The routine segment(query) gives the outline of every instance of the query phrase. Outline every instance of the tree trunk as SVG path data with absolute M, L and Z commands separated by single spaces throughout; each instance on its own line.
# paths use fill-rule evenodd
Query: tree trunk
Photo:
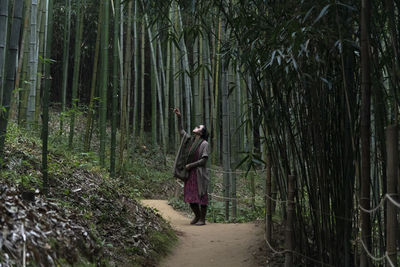
M 158 68 L 159 77 L 161 78 L 161 82 L 159 78 L 159 86 L 158 93 L 163 95 L 159 95 L 159 101 L 161 101 L 160 105 L 160 109 L 163 108 L 163 104 L 165 108 L 164 110 L 160 110 L 160 116 L 163 116 L 162 120 L 159 121 L 163 122 L 163 124 L 161 132 L 162 133 L 161 138 L 162 143 L 163 151 L 166 151 L 167 140 L 167 135 L 165 131 L 166 130 L 166 126 L 168 123 L 168 112 L 166 112 L 166 111 L 168 107 L 167 97 L 168 99 L 167 93 L 163 94 L 162 93 L 162 88 L 166 88 L 166 82 L 162 51 L 161 46 L 161 41 L 159 36 L 160 32 L 159 33 L 158 27 L 156 27 L 157 31 L 156 33 L 157 37 L 155 41 L 156 41 L 158 49 L 159 69 Z M 164 100 L 164 105 L 162 99 L 162 97 Z
M 170 127 L 170 122 L 169 118 L 170 110 L 169 111 L 170 105 L 170 88 L 171 66 L 171 43 L 170 36 L 172 33 L 171 29 L 171 25 L 169 23 L 168 28 L 168 33 L 166 57 L 166 67 L 165 74 L 166 78 L 165 91 L 165 104 L 164 113 L 165 119 L 164 117 L 165 127 L 164 132 L 166 136 L 166 145 L 168 145 L 168 151 L 172 151 L 169 149 L 171 148 L 171 144 L 173 144 L 173 140 L 171 140 L 171 136 L 169 132 Z M 171 14 L 170 9 L 168 14 L 169 18 L 170 21 L 171 19 Z
M 188 58 L 188 54 L 185 42 L 185 40 L 182 36 L 182 38 L 180 38 L 179 46 L 180 44 L 180 50 L 182 54 L 181 58 L 184 71 L 183 72 L 184 79 L 185 93 L 185 106 L 186 122 L 186 126 L 187 132 L 191 132 L 191 88 L 192 88 L 191 84 L 191 80 L 189 76 L 190 72 L 191 74 Z M 183 34 L 183 27 L 181 14 L 179 4 L 177 4 L 177 14 L 178 20 L 179 32 Z
M 215 147 L 214 152 L 212 156 L 212 160 L 213 164 L 216 164 L 219 158 L 219 151 L 217 143 L 218 137 L 217 121 L 218 117 L 219 89 L 219 80 L 220 58 L 221 36 L 222 24 L 221 19 L 219 19 L 218 22 L 218 31 L 217 44 L 216 59 L 215 74 L 214 97 L 211 99 L 212 103 L 212 128 L 213 132 L 212 137 L 212 145 Z
M 154 77 L 155 79 L 157 91 L 158 101 L 159 110 L 160 114 L 159 121 L 160 119 L 161 136 L 161 140 L 165 141 L 164 129 L 163 106 L 161 97 L 162 97 L 161 87 L 160 82 L 158 78 L 158 72 L 156 58 L 155 52 L 152 40 L 153 40 L 152 35 L 152 34 L 148 20 L 147 14 L 145 14 L 145 18 L 148 30 L 148 32 L 150 43 L 150 47 L 151 57 L 155 73 Z M 165 150 L 163 148 L 163 154 L 165 154 Z M 164 141 L 163 147 L 165 147 L 165 143 Z
M 38 31 L 39 45 L 36 55 L 37 58 L 44 58 L 45 50 L 45 31 L 47 30 L 46 17 L 46 12 L 47 0 L 41 0 L 37 3 L 40 3 L 40 12 L 38 15 L 38 23 L 39 27 Z M 43 74 L 45 67 L 43 61 L 38 64 L 37 76 L 38 75 L 36 88 L 35 109 L 35 113 L 34 124 L 39 126 L 39 119 L 41 112 L 40 113 L 41 107 L 41 94 Z
M 27 112 L 26 117 L 27 115 L 27 125 L 29 128 L 31 127 L 35 117 L 36 88 L 37 83 L 36 82 L 38 61 L 37 56 L 37 22 L 38 4 L 38 0 L 32 0 L 31 3 L 30 21 L 29 56 L 29 82 L 30 80 L 29 89 L 29 94 Z
M 388 193 L 392 198 L 397 200 L 398 193 L 397 190 L 398 168 L 398 129 L 397 124 L 388 127 L 386 131 L 387 159 L 387 187 Z M 390 201 L 388 201 L 387 206 L 387 223 L 386 236 L 386 250 L 390 259 L 391 263 L 395 266 L 397 266 L 397 248 L 396 242 L 398 226 L 397 213 L 398 215 L 397 207 Z
M 193 73 L 193 104 L 194 122 L 195 127 L 201 123 L 200 104 L 201 98 L 200 100 L 199 76 L 199 72 L 197 71 Z M 192 65 L 194 70 L 198 70 L 199 66 L 199 40 L 198 36 L 194 36 L 193 53 L 193 61 Z
M 211 102 L 212 96 L 211 91 L 212 93 L 211 87 L 212 89 L 213 81 L 212 76 L 208 70 L 209 69 L 211 69 L 211 65 L 209 47 L 207 38 L 204 36 L 202 42 L 203 40 L 203 64 L 208 67 L 203 71 L 204 75 L 204 94 L 205 102 L 204 109 L 205 125 L 210 132 L 211 128 L 211 106 L 212 108 Z
M 100 136 L 100 165 L 105 168 L 105 156 L 106 134 L 106 130 L 107 108 L 107 100 L 108 78 L 108 51 L 109 29 L 109 1 L 105 1 L 103 9 L 102 26 L 101 43 L 102 49 L 101 58 L 102 62 L 101 67 L 101 78 L 100 101 L 100 116 L 99 120 Z
M 23 0 L 14 0 L 14 11 L 7 50 L 5 65 L 5 81 L 3 89 L 2 105 L 5 110 L 3 116 L 0 116 L 0 162 L 2 166 L 4 162 L 4 150 L 7 127 L 10 108 L 11 96 L 13 90 L 15 85 L 16 61 L 17 60 L 18 46 L 20 39 L 20 33 L 22 16 L 23 4 Z
M 90 149 L 91 132 L 90 130 L 92 125 L 93 117 L 95 112 L 93 107 L 94 105 L 94 99 L 95 95 L 97 78 L 100 45 L 100 40 L 102 28 L 101 27 L 103 19 L 102 20 L 103 12 L 103 1 L 100 1 L 99 8 L 99 14 L 97 26 L 96 42 L 95 47 L 95 51 L 92 76 L 91 84 L 90 97 L 86 125 L 85 130 L 84 145 L 84 149 L 87 153 Z
M 157 135 L 158 131 L 157 122 L 157 89 L 158 83 L 157 85 L 156 78 L 158 82 L 158 74 L 156 70 L 156 64 L 151 57 L 150 67 L 151 65 L 150 73 L 151 73 L 150 77 L 151 85 L 151 106 L 152 104 L 151 113 L 151 142 L 154 147 L 156 147 L 157 143 Z M 153 47 L 155 41 L 150 34 L 151 30 L 149 30 L 149 25 L 146 19 L 148 30 L 148 35 L 150 47 Z M 150 49 L 150 53 L 153 54 L 151 53 L 155 52 Z
M 10 113 L 10 117 L 15 117 L 19 111 L 19 104 L 17 104 L 21 101 L 19 99 L 20 93 L 19 91 L 20 87 L 20 82 L 22 73 L 22 69 L 24 61 L 25 59 L 26 61 L 26 52 L 25 54 L 26 49 L 25 45 L 28 32 L 29 28 L 28 29 L 29 17 L 30 8 L 29 1 L 25 0 L 25 4 L 24 21 L 23 30 L 21 39 L 21 43 L 19 49 L 19 53 L 17 69 L 15 81 L 15 86 L 18 90 L 14 93 L 14 97 L 12 97 L 11 101 Z M 19 118 L 19 113 L 18 116 L 18 123 L 20 123 Z
M 77 17 L 76 30 L 75 35 L 76 33 L 74 48 L 74 68 L 73 72 L 72 91 L 72 97 L 71 118 L 70 122 L 69 143 L 69 148 L 72 149 L 73 145 L 73 140 L 75 128 L 75 120 L 76 114 L 78 107 L 78 96 L 79 76 L 80 68 L 81 48 L 83 29 L 83 6 L 81 0 L 79 0 L 77 8 Z
M 7 39 L 8 17 L 8 0 L 0 0 L 0 105 L 2 104 L 3 92 L 4 67 L 5 60 Z
M 66 0 L 65 2 L 67 15 L 65 16 L 64 27 L 65 27 L 64 36 L 63 41 L 64 39 L 63 54 L 63 68 L 62 87 L 62 91 L 61 93 L 62 97 L 62 101 L 60 121 L 60 134 L 64 133 L 63 127 L 64 117 L 66 110 L 66 97 L 68 81 L 69 56 L 70 37 L 71 21 L 71 0 Z M 91 113 L 90 104 L 89 106 L 89 112 L 88 117 L 89 117 Z M 97 68 L 96 64 L 93 69 Z M 96 41 L 96 49 L 97 47 L 97 39 Z
M 370 209 L 370 139 L 371 135 L 370 131 L 371 115 L 371 98 L 370 66 L 369 57 L 369 29 L 370 7 L 370 0 L 362 0 L 361 7 L 361 20 L 360 24 L 361 28 L 361 80 L 361 99 L 360 122 L 361 152 L 361 188 L 360 205 L 365 209 Z M 370 214 L 361 211 L 361 240 L 369 251 L 371 251 L 371 229 Z M 373 266 L 365 250 L 362 247 L 361 252 L 360 266 L 362 267 Z
M 117 130 L 118 96 L 119 83 L 118 82 L 118 65 L 119 61 L 118 56 L 118 46 L 120 15 L 120 6 L 121 8 L 120 0 L 114 0 L 115 5 L 114 20 L 114 26 L 113 49 L 113 71 L 112 94 L 112 101 L 111 110 L 112 114 L 111 119 L 111 136 L 110 159 L 110 177 L 113 178 L 115 177 L 116 147 L 116 134 Z M 121 125 L 121 139 L 124 138 L 122 133 L 124 125 Z M 121 106 L 122 109 L 127 108 L 122 106 Z M 121 146 L 123 145 L 121 141 Z M 125 118 L 120 119 L 124 120 Z
M 145 81 L 145 31 L 145 21 L 143 17 L 142 19 L 141 44 L 141 112 L 140 117 L 141 115 L 140 122 L 140 136 L 143 140 L 144 136 L 144 119 L 145 91 L 145 87 L 144 89 Z
M 244 128 L 242 119 L 243 119 L 241 107 L 242 107 L 241 102 L 241 94 L 242 96 L 241 90 L 241 86 L 240 71 L 239 64 L 236 64 L 235 75 L 235 89 L 236 93 L 235 100 L 235 111 L 236 115 L 235 119 L 236 125 L 235 133 L 236 137 L 236 146 L 235 161 L 237 165 L 239 162 L 239 151 L 243 151 L 242 146 L 242 133 L 241 129 Z
M 138 51 L 138 46 L 137 25 L 138 16 L 137 7 L 137 2 L 138 1 L 134 0 L 134 12 L 133 25 L 134 43 L 133 45 L 134 49 L 133 56 L 134 86 L 133 85 L 134 95 L 133 99 L 134 103 L 133 118 L 133 124 L 132 131 L 134 138 L 138 133 L 138 127 L 139 123 L 138 112 L 139 102 L 138 95 L 139 97 L 138 90 L 139 90 L 138 85 L 139 78 L 138 75 Z M 134 145 L 132 145 L 132 153 L 134 150 Z
M 121 131 L 120 146 L 119 165 L 118 169 L 120 169 L 123 163 L 124 153 L 125 148 L 128 146 L 129 132 L 130 97 L 131 87 L 131 76 L 132 70 L 131 66 L 132 58 L 132 44 L 131 40 L 132 18 L 132 0 L 128 4 L 128 10 L 127 31 L 126 35 L 125 60 L 124 73 L 125 71 L 124 84 L 124 90 L 121 94 L 121 116 L 120 125 Z M 123 23 L 123 19 L 121 16 L 121 20 Z
M 237 87 L 229 88 L 235 83 L 234 68 L 231 62 L 228 69 L 228 81 L 227 85 L 230 93 L 228 99 L 230 123 L 229 124 L 230 128 L 229 133 L 230 131 L 230 154 L 229 156 L 230 160 L 230 164 L 234 171 L 236 170 L 238 150 L 236 141 L 237 143 L 238 136 L 236 131 L 237 127 L 238 114 L 236 112 L 236 93 Z M 236 173 L 232 173 L 230 182 L 231 186 L 232 208 L 232 216 L 235 220 L 237 216 L 237 211 L 236 190 Z
M 204 78 L 204 73 L 205 67 L 204 69 L 203 54 L 203 40 L 202 36 L 198 36 L 199 49 L 198 54 L 199 65 L 199 69 L 198 74 L 199 80 L 198 84 L 199 88 L 199 97 L 200 101 L 198 104 L 198 114 L 197 116 L 200 124 L 206 125 L 205 121 L 204 120 L 204 105 L 205 99 L 204 86 L 205 76 Z
M 230 145 L 229 128 L 230 130 L 229 121 L 229 113 L 228 90 L 228 77 L 227 70 L 228 66 L 222 66 L 222 87 L 221 85 L 222 93 L 222 134 L 223 138 L 222 142 L 223 148 L 223 165 L 224 175 L 223 181 L 224 197 L 226 198 L 225 203 L 225 220 L 229 221 L 229 208 L 230 200 L 229 202 L 230 194 L 230 173 L 231 169 L 230 162 Z M 225 33 L 224 28 L 224 24 L 221 29 L 222 37 Z
M 45 64 L 45 87 L 43 91 L 43 114 L 42 137 L 42 165 L 43 185 L 43 189 L 45 194 L 47 195 L 49 187 L 48 174 L 48 166 L 47 162 L 48 162 L 47 156 L 48 150 L 48 134 L 49 112 L 49 97 L 51 85 L 51 64 Z M 53 31 L 53 0 L 49 0 L 48 5 L 48 25 L 47 30 L 46 49 L 45 58 L 51 58 L 52 39 Z
M 28 88 L 29 83 L 26 82 L 29 78 L 28 68 L 29 64 L 29 45 L 25 44 L 29 44 L 30 28 L 29 21 L 30 23 L 30 12 L 31 6 L 30 1 L 26 0 L 25 3 L 24 26 L 23 31 L 23 38 L 21 44 L 20 51 L 20 61 L 21 65 L 17 74 L 17 78 L 16 82 L 18 86 L 22 79 L 22 84 L 19 92 L 18 111 L 18 125 L 25 126 L 27 112 L 28 94 L 29 89 Z
M 176 75 L 177 73 L 177 66 L 179 62 L 178 54 L 176 50 L 177 47 L 175 43 L 173 43 L 171 48 L 171 52 L 172 62 L 171 69 L 173 80 L 173 106 L 176 107 L 180 107 L 179 95 L 180 89 L 179 77 L 181 76 Z M 174 33 L 176 33 L 177 18 L 176 13 L 176 2 L 172 0 L 172 4 L 170 12 L 171 21 L 172 25 L 171 26 L 173 29 Z M 174 116 L 174 133 L 178 133 L 178 123 L 177 116 Z M 174 134 L 174 141 L 175 147 L 174 145 L 175 149 L 179 143 L 179 138 L 178 134 Z

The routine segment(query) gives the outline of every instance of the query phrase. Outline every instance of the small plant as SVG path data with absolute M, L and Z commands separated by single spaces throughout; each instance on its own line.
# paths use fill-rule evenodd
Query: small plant
M 174 209 L 183 211 L 188 212 L 190 212 L 190 209 L 188 204 L 183 201 L 182 197 L 172 197 L 168 199 L 168 204 L 172 206 Z

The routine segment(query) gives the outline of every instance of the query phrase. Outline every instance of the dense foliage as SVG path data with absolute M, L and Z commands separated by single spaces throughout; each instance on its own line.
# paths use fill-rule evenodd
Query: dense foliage
M 139 150 L 150 143 L 161 164 L 169 163 L 166 155 L 178 148 L 177 122 L 170 109 L 179 105 L 184 116 L 184 126 L 189 132 L 194 125 L 203 124 L 211 131 L 210 142 L 213 148 L 211 163 L 224 166 L 220 194 L 224 196 L 225 219 L 238 218 L 237 203 L 240 193 L 235 186 L 246 179 L 237 174 L 236 170 L 272 169 L 274 197 L 279 201 L 286 201 L 289 175 L 296 176 L 294 237 L 298 263 L 309 265 L 316 261 L 338 266 L 366 265 L 366 251 L 359 241 L 366 242 L 366 249 L 378 256 L 386 256 L 386 240 L 395 234 L 386 229 L 387 214 L 379 210 L 370 215 L 359 209 L 377 206 L 389 190 L 397 196 L 397 173 L 386 169 L 388 164 L 385 129 L 393 124 L 397 137 L 399 81 L 399 2 L 394 0 L 376 1 L 323 0 L 277 1 L 250 0 L 238 1 L 122 1 L 122 6 L 114 7 L 120 1 L 72 1 L 72 19 L 67 19 L 70 1 L 54 0 L 54 13 L 32 3 L 32 10 L 38 9 L 54 18 L 52 59 L 27 61 L 28 54 L 34 51 L 34 41 L 22 48 L 22 44 L 34 40 L 34 35 L 27 34 L 30 29 L 37 29 L 35 12 L 29 12 L 25 3 L 22 19 L 21 0 L 0 0 L 10 6 L 0 10 L 0 44 L 8 44 L 7 51 L 1 46 L 0 68 L 5 67 L 1 91 L 4 116 L 0 117 L 0 153 L 3 148 L 9 110 L 19 117 L 19 125 L 30 128 L 27 106 L 35 115 L 39 126 L 39 105 L 34 106 L 33 77 L 38 63 L 52 69 L 51 105 L 63 102 L 61 121 L 71 117 L 70 129 L 60 128 L 70 134 L 69 150 L 74 144 L 99 153 L 102 167 L 109 168 L 111 175 L 136 176 L 125 169 Z M 72 123 L 76 115 L 89 116 L 85 131 Z M 69 56 L 64 48 L 67 39 L 61 38 L 68 26 L 71 22 Z M 284 222 L 286 218 L 286 205 L 275 205 Z M 70 61 L 68 75 L 61 71 L 64 60 Z M 22 59 L 14 76 L 15 67 L 4 63 Z M 387 188 L 387 179 L 395 175 L 394 188 Z M 9 29 L 11 39 L 6 39 L 7 18 L 12 18 Z M 67 91 L 60 92 L 62 80 L 67 81 Z M 63 95 L 67 95 L 67 112 L 64 106 Z M 254 189 L 254 177 L 249 176 L 250 183 Z M 252 190 L 252 200 L 257 198 L 256 190 Z M 42 96 L 39 85 L 36 100 Z M 10 95 L 14 88 L 14 100 L 10 102 Z M 13 87 L 21 77 L 22 83 Z M 43 126 L 48 124 L 44 116 Z
M 5 167 L 0 173 L 2 180 L 0 188 L 2 233 L 1 238 L 0 263 L 11 266 L 19 266 L 25 262 L 29 264 L 39 264 L 47 266 L 64 265 L 74 265 L 95 266 L 99 264 L 109 265 L 154 266 L 161 257 L 167 253 L 177 238 L 168 224 L 151 210 L 143 207 L 134 199 L 143 194 L 158 195 L 164 180 L 170 176 L 163 175 L 164 170 L 154 171 L 153 162 L 139 165 L 143 173 L 152 171 L 161 185 L 147 191 L 135 185 L 140 181 L 149 177 L 142 175 L 126 180 L 111 180 L 107 173 L 99 169 L 98 158 L 92 153 L 83 153 L 65 150 L 68 140 L 55 134 L 51 136 L 49 173 L 51 184 L 49 195 L 45 198 L 41 193 L 42 176 L 39 171 L 41 140 L 18 128 L 11 123 L 5 151 Z M 139 163 L 126 169 L 132 172 Z M 164 187 L 164 192 L 168 192 L 168 187 Z

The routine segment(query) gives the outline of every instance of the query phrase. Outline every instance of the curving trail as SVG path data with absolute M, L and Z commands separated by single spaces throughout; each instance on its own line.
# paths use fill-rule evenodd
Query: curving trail
M 143 205 L 157 209 L 162 217 L 169 221 L 174 229 L 178 231 L 179 240 L 178 244 L 172 251 L 159 265 L 163 267 L 177 267 L 181 266 L 190 267 L 202 266 L 214 267 L 259 266 L 256 261 L 253 255 L 257 250 L 260 243 L 263 242 L 263 230 L 261 226 L 252 223 L 240 224 L 232 224 L 208 223 L 204 226 L 194 226 L 189 224 L 190 218 L 187 217 L 176 211 L 163 200 L 142 200 Z

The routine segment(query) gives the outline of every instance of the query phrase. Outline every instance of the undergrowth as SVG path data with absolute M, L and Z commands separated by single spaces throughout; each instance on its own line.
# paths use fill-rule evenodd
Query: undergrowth
M 210 222 L 227 223 L 241 223 L 255 221 L 264 218 L 265 214 L 264 204 L 265 205 L 263 196 L 264 192 L 263 181 L 262 176 L 258 174 L 242 175 L 237 177 L 237 211 L 236 218 L 233 214 L 232 202 L 231 200 L 227 203 L 223 197 L 223 178 L 218 171 L 217 167 L 213 166 L 211 169 L 214 173 L 211 172 L 211 185 L 209 199 L 209 203 L 207 215 L 207 220 Z M 182 187 L 179 194 L 171 195 L 168 200 L 170 205 L 177 209 L 191 214 L 192 213 L 188 204 L 184 202 L 183 198 Z M 253 175 L 255 183 L 254 187 L 251 186 L 251 175 Z M 226 207 L 228 207 L 229 219 L 226 219 Z M 255 190 L 255 196 L 253 196 L 253 190 Z
M 176 240 L 176 236 L 167 223 L 150 209 L 143 207 L 134 199 L 159 196 L 166 198 L 169 189 L 173 193 L 175 181 L 171 177 L 168 167 L 164 164 L 160 164 L 156 148 L 148 148 L 140 150 L 132 156 L 130 160 L 121 167 L 117 178 L 111 180 L 106 169 L 100 168 L 97 154 L 93 152 L 83 152 L 81 146 L 75 146 L 69 150 L 67 142 L 68 137 L 55 132 L 49 137 L 49 145 L 48 168 L 50 184 L 50 192 L 47 200 L 57 203 L 69 214 L 68 220 L 72 220 L 86 229 L 96 248 L 91 255 L 80 254 L 74 260 L 59 258 L 58 263 L 63 266 L 65 262 L 78 266 L 102 265 L 109 266 L 154 266 L 159 258 L 167 253 L 171 246 Z M 11 122 L 8 128 L 6 142 L 4 168 L 0 170 L 1 182 L 17 187 L 20 192 L 31 191 L 36 192 L 37 197 L 41 197 L 42 182 L 41 165 L 41 145 L 40 134 L 34 130 L 26 131 Z M 57 241 L 53 241 L 58 248 L 63 244 L 57 245 Z
M 55 131 L 50 134 L 49 141 L 48 169 L 51 189 L 49 199 L 58 203 L 76 218 L 76 221 L 86 228 L 97 248 L 90 257 L 83 254 L 75 258 L 74 266 L 87 266 L 91 264 L 116 266 L 120 265 L 139 266 L 154 266 L 159 258 L 166 254 L 176 240 L 175 234 L 163 220 L 149 209 L 143 208 L 134 200 L 144 198 L 167 199 L 174 208 L 191 213 L 188 206 L 183 200 L 183 184 L 172 177 L 172 168 L 174 155 L 163 156 L 158 146 L 151 146 L 144 140 L 131 140 L 122 165 L 117 160 L 118 171 L 117 178 L 110 179 L 107 168 L 100 168 L 98 154 L 98 140 L 94 137 L 91 152 L 84 152 L 82 144 L 84 130 L 78 130 L 74 147 L 69 148 L 67 134 Z M 10 122 L 8 129 L 6 143 L 4 168 L 0 170 L 2 182 L 14 185 L 21 190 L 40 192 L 42 187 L 41 160 L 42 155 L 40 133 L 34 129 L 27 131 Z M 244 222 L 253 221 L 264 217 L 262 197 L 251 198 L 255 191 L 257 197 L 262 195 L 264 181 L 260 175 L 256 175 L 253 186 L 248 175 L 237 177 L 238 212 L 236 217 L 232 217 L 232 202 L 229 203 L 230 220 L 225 219 L 226 203 L 222 199 L 211 197 L 207 216 L 207 220 L 213 222 Z M 223 177 L 218 173 L 212 173 L 212 194 L 223 197 L 222 183 Z M 139 220 L 140 216 L 148 221 L 148 225 Z M 58 129 L 58 124 L 53 124 L 49 129 Z M 67 259 L 59 258 L 60 264 Z M 82 123 L 77 123 L 78 127 L 82 127 Z M 212 169 L 218 169 L 215 165 Z

